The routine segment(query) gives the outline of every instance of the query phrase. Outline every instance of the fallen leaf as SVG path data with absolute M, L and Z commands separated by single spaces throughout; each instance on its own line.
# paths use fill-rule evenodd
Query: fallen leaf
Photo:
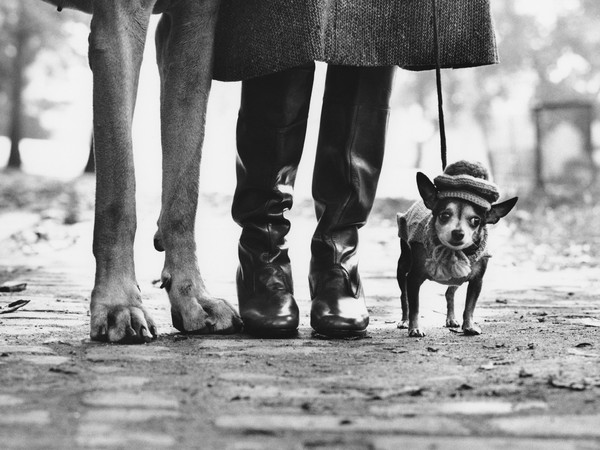
M 397 354 L 408 353 L 408 350 L 400 349 L 393 349 L 395 350 L 391 350 L 391 353 Z
M 571 323 L 578 324 L 582 325 L 586 327 L 600 327 L 600 320 L 595 318 L 585 318 L 581 319 L 573 319 L 568 321 Z
M 521 378 L 526 378 L 533 377 L 533 375 L 532 373 L 527 371 L 526 369 L 522 368 L 521 368 L 518 375 L 520 379 Z
M 574 391 L 582 391 L 587 388 L 587 384 L 583 381 L 576 381 L 557 378 L 551 375 L 548 380 L 548 384 L 553 387 L 567 389 Z
M 59 373 L 67 375 L 75 375 L 79 373 L 79 371 L 77 368 L 73 368 L 65 367 L 57 366 L 59 367 L 51 367 L 48 371 L 55 373 Z
M 596 358 L 600 358 L 600 354 L 596 353 L 581 351 L 583 350 L 574 349 L 570 349 L 569 348 L 568 353 L 572 355 L 585 357 Z
M 424 388 L 417 386 L 406 386 L 399 389 L 387 390 L 383 390 L 372 394 L 369 398 L 369 400 L 380 400 L 387 399 L 395 397 L 407 395 L 412 396 L 417 396 L 421 395 Z
M 25 290 L 27 286 L 27 283 L 15 281 L 7 281 L 9 282 L 2 283 L 0 286 L 0 292 L 20 292 Z
M 22 299 L 11 303 L 3 307 L 0 307 L 0 314 L 5 314 L 13 312 L 23 307 L 28 304 L 31 300 L 22 300 Z

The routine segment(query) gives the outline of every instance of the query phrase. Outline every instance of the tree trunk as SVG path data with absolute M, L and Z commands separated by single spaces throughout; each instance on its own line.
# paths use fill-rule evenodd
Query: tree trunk
M 28 37 L 26 29 L 24 8 L 21 3 L 19 10 L 19 19 L 15 45 L 16 51 L 13 62 L 10 121 L 9 133 L 9 137 L 11 141 L 10 153 L 7 167 L 16 169 L 20 169 L 21 165 L 21 159 L 19 149 L 19 144 L 22 137 L 22 127 L 23 91 L 24 82 L 25 54 L 27 41 Z

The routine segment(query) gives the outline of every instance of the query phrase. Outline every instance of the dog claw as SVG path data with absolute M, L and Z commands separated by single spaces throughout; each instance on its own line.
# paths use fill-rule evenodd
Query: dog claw
M 155 338 L 157 336 L 156 335 L 151 333 L 145 326 L 141 327 L 140 332 L 142 338 L 145 343 L 149 342 Z
M 403 320 L 397 323 L 397 328 L 400 329 L 407 329 L 408 327 L 408 322 L 407 320 Z
M 160 288 L 163 289 L 163 288 L 169 293 L 171 288 L 172 282 L 172 278 L 169 276 L 164 276 L 161 283 Z

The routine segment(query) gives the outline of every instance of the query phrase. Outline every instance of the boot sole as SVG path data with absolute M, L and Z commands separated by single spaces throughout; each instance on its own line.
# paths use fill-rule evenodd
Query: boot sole
M 357 339 L 364 338 L 367 333 L 367 329 L 359 330 L 319 330 L 313 329 L 313 336 L 318 337 L 332 339 Z
M 275 329 L 248 327 L 244 327 L 244 332 L 254 337 L 261 338 L 270 338 L 274 339 L 283 338 L 292 338 L 298 336 L 298 329 Z

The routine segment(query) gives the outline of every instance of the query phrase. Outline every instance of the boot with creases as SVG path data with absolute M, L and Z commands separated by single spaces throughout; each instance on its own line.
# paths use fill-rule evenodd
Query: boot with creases
M 358 269 L 358 230 L 366 223 L 373 204 L 383 159 L 386 132 L 389 113 L 389 103 L 394 73 L 394 67 L 365 68 L 340 66 L 329 66 L 327 74 L 320 128 L 312 187 L 318 224 L 311 242 L 311 258 L 309 281 L 312 302 L 311 309 L 311 325 L 317 334 L 337 338 L 365 336 L 369 317 Z
M 308 65 L 245 81 L 242 85 L 242 99 L 237 128 L 237 184 L 232 207 L 232 217 L 242 228 L 238 247 L 239 259 L 236 281 L 240 313 L 246 332 L 255 336 L 270 337 L 287 337 L 296 335 L 299 323 L 299 311 L 294 296 L 292 273 L 285 238 L 290 228 L 290 223 L 284 216 L 284 212 L 291 209 L 293 201 L 293 188 L 305 138 L 309 106 L 314 75 L 314 63 Z

